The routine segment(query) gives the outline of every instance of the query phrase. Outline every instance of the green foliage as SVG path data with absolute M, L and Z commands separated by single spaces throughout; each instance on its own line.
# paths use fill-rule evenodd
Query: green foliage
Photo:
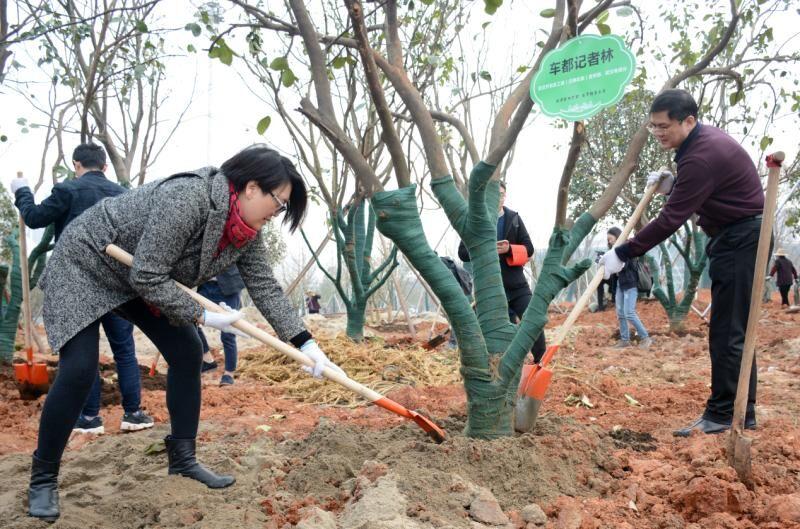
M 227 44 L 224 38 L 220 37 L 214 42 L 209 50 L 208 56 L 211 58 L 217 58 L 224 64 L 230 66 L 232 63 L 233 57 L 235 54 L 231 48 Z
M 497 10 L 503 3 L 503 0 L 484 0 L 485 8 L 485 12 L 490 15 L 493 15 Z
M 270 116 L 266 116 L 260 120 L 259 121 L 257 125 L 257 130 L 258 134 L 262 135 L 264 134 L 271 123 L 271 118 Z

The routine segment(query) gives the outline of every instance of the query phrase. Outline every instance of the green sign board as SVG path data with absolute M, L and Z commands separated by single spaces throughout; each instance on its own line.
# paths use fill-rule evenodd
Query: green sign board
M 554 117 L 560 117 L 572 121 L 587 119 L 606 107 L 614 104 L 621 99 L 625 87 L 633 77 L 635 66 L 634 56 L 619 37 L 612 35 L 601 36 L 587 35 L 569 40 L 562 46 L 546 54 L 537 73 L 532 80 L 530 90 L 531 97 L 540 107 L 544 114 Z

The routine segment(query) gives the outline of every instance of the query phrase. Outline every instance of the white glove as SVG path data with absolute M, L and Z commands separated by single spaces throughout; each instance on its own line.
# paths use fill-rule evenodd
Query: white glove
M 612 248 L 605 253 L 600 259 L 598 264 L 604 266 L 604 279 L 608 280 L 610 276 L 619 272 L 624 268 L 625 264 L 617 255 L 614 249 Z
M 30 187 L 28 182 L 26 178 L 22 177 L 17 177 L 12 180 L 10 186 L 11 195 L 15 195 L 18 190 L 24 187 Z
M 656 189 L 656 193 L 665 195 L 670 194 L 674 184 L 675 178 L 671 172 L 665 170 L 663 171 L 655 171 L 648 174 L 647 179 L 647 185 L 648 187 L 654 184 L 658 183 L 658 187 Z M 664 178 L 660 180 L 663 174 Z
M 240 331 L 231 325 L 245 316 L 242 312 L 232 309 L 223 302 L 218 305 L 228 312 L 225 313 L 211 312 L 204 310 L 204 320 L 203 325 L 215 328 L 223 332 L 233 334 L 242 337 L 248 337 L 248 335 Z
M 301 351 L 313 361 L 316 363 L 312 370 L 312 368 L 308 366 L 302 366 L 302 369 L 308 373 L 312 374 L 316 378 L 321 378 L 323 369 L 327 367 L 331 368 L 346 376 L 346 374 L 341 368 L 331 361 L 328 358 L 313 339 L 310 339 L 303 344 L 300 348 Z

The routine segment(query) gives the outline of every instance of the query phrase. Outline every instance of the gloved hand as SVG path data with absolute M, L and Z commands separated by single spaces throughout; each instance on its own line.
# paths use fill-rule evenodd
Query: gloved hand
M 218 305 L 228 312 L 225 313 L 211 312 L 204 310 L 204 318 L 203 325 L 215 328 L 223 332 L 233 334 L 242 337 L 248 337 L 248 335 L 240 331 L 231 325 L 240 319 L 245 315 L 241 312 L 233 309 L 223 302 Z
M 12 180 L 10 184 L 10 190 L 12 195 L 16 195 L 16 191 L 24 187 L 30 187 L 28 182 L 26 178 L 22 177 L 17 177 Z
M 656 189 L 656 193 L 666 195 L 670 193 L 674 184 L 675 178 L 671 172 L 667 171 L 655 171 L 648 174 L 647 179 L 647 186 L 649 186 L 658 183 L 662 175 L 664 175 L 663 181 L 661 180 Z
M 312 374 L 316 378 L 321 378 L 323 369 L 326 367 L 334 369 L 343 375 L 348 376 L 341 368 L 331 361 L 328 358 L 313 339 L 310 339 L 303 344 L 300 348 L 301 351 L 313 361 L 316 363 L 312 370 L 312 368 L 308 366 L 302 366 L 302 369 L 308 373 Z
M 624 268 L 625 264 L 617 255 L 614 249 L 612 248 L 605 253 L 600 259 L 598 264 L 604 266 L 604 279 L 608 280 L 610 276 L 619 272 Z

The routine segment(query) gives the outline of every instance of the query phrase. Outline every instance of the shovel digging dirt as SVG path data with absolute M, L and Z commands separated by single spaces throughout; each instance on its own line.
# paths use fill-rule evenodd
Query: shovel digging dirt
M 525 365 L 523 367 L 515 410 L 515 430 L 522 433 L 529 432 L 534 428 L 540 408 L 554 373 L 548 366 L 553 357 L 560 347 L 571 328 L 596 291 L 604 275 L 604 268 L 601 264 L 594 276 L 560 328 L 554 340 L 538 363 Z M 614 245 L 615 247 L 625 242 L 652 198 L 659 184 L 658 182 L 646 189 L 634 212 Z
M 778 151 L 767 157 L 767 163 L 769 170 L 766 194 L 758 245 L 751 295 L 751 300 L 741 363 L 731 431 L 728 444 L 728 461 L 734 468 L 740 480 L 747 486 L 752 489 L 754 485 L 752 471 L 752 465 L 750 449 L 752 440 L 744 435 L 744 428 L 750 378 L 756 338 L 764 284 L 763 279 L 769 257 L 769 247 L 771 242 L 781 164 L 785 158 L 785 153 Z
M 445 438 L 445 432 L 428 418 L 414 411 L 408 409 L 396 402 L 334 370 L 326 367 L 322 373 L 324 377 L 337 383 L 360 395 L 376 405 L 414 422 L 419 426 L 437 443 L 443 442 Z M 262 342 L 299 363 L 314 368 L 314 362 L 300 351 L 263 331 L 254 325 L 244 320 L 238 320 L 231 325 L 251 337 Z M 225 313 L 222 308 L 191 289 L 175 281 L 178 287 L 186 292 L 206 309 L 211 311 Z M 106 253 L 124 264 L 131 266 L 134 257 L 113 244 L 106 247 Z

